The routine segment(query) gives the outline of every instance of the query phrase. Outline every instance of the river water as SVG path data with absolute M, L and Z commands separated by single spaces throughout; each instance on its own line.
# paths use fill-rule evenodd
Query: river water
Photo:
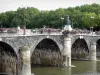
M 54 67 L 33 67 L 32 69 L 32 73 L 34 73 L 36 75 L 100 75 L 100 61 L 78 61 L 72 60 L 72 65 L 76 66 L 74 67 L 68 68 Z

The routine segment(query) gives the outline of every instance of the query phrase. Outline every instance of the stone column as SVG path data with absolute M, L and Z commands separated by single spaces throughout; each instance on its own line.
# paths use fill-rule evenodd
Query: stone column
M 69 67 L 67 66 L 71 66 L 71 38 L 69 34 L 66 36 L 64 36 L 64 48 L 63 52 L 64 58 L 64 66 Z
M 22 66 L 21 75 L 31 75 L 31 69 L 30 56 L 30 48 L 28 46 L 24 46 L 20 48 L 20 53 Z
M 96 60 L 96 42 L 93 41 L 90 45 L 89 56 L 90 60 Z

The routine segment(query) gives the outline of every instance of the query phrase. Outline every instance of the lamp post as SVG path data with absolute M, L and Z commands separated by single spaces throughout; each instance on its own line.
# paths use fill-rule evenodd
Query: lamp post
M 92 20 L 94 19 L 94 16 L 91 16 L 91 26 L 92 24 L 91 28 L 90 26 L 92 34 L 93 36 L 93 25 L 92 22 L 93 24 Z
M 73 27 L 74 19 L 72 19 L 72 29 Z
M 64 18 L 62 17 L 61 16 L 62 24 L 62 29 L 63 27 L 63 22 Z
M 92 33 L 93 36 L 93 25 L 92 27 L 91 25 L 90 30 Z

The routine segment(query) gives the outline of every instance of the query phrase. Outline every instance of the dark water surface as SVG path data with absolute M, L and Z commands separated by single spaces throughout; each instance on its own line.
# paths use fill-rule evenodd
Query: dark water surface
M 77 67 L 67 68 L 51 67 L 33 67 L 32 69 L 32 73 L 34 73 L 36 75 L 100 75 L 100 61 L 76 61 L 72 60 L 72 65 L 76 66 Z

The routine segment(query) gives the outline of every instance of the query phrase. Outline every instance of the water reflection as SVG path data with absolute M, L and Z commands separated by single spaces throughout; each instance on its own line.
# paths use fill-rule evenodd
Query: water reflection
M 79 75 L 82 74 L 86 73 L 85 74 L 93 72 L 96 72 L 97 68 L 96 70 L 96 66 L 97 62 L 95 61 L 73 61 L 72 64 L 73 64 L 77 67 L 73 68 L 72 69 L 72 73 L 73 75 L 75 74 Z
M 51 67 L 40 67 L 36 68 L 32 68 L 32 73 L 33 71 L 35 75 L 71 75 L 71 69 L 67 68 L 63 68 Z
M 32 72 L 36 75 L 100 75 L 100 64 L 99 66 L 100 62 L 100 61 L 72 61 L 72 64 L 76 66 L 76 67 L 69 68 L 65 68 L 51 67 L 38 67 L 32 68 Z

